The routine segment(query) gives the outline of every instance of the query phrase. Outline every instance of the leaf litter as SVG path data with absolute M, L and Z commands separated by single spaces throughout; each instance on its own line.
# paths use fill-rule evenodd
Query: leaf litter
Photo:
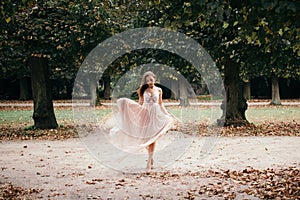
M 300 199 L 300 173 L 299 166 L 294 166 L 279 168 L 270 168 L 263 170 L 258 170 L 249 166 L 249 167 L 243 170 L 230 170 L 216 171 L 212 170 L 180 173 L 176 173 L 168 171 L 162 172 L 158 172 L 142 173 L 131 178 L 147 182 L 155 185 L 158 183 L 178 182 L 182 185 L 185 180 L 197 180 L 190 187 L 184 191 L 174 191 L 179 199 L 186 199 L 213 198 L 213 197 L 225 199 L 238 199 L 239 195 L 247 195 L 255 197 L 259 199 L 287 199 Z M 22 199 L 33 199 L 37 198 L 42 189 L 30 188 L 23 188 L 16 186 L 11 183 L 4 183 L 0 182 L 0 199 L 9 199 L 13 200 Z M 138 186 L 136 182 L 134 185 L 130 179 L 116 179 L 111 181 L 115 186 L 115 191 L 123 187 Z M 87 181 L 86 184 L 95 185 L 101 183 L 105 184 L 105 180 L 98 178 L 96 178 L 91 181 Z M 100 196 L 93 198 L 90 194 L 88 199 L 105 199 Z M 144 198 L 146 197 L 150 198 L 149 193 L 148 195 L 140 194 L 139 196 Z M 204 183 L 200 179 L 205 179 L 208 180 Z M 133 199 L 137 197 L 132 197 L 128 199 Z
M 179 199 L 188 199 L 209 198 L 213 197 L 225 199 L 238 199 L 241 194 L 252 196 L 261 199 L 300 199 L 300 176 L 299 163 L 294 166 L 271 168 L 261 170 L 251 167 L 241 170 L 220 170 L 192 171 L 180 173 L 167 171 L 163 172 L 159 172 L 141 173 L 132 178 L 136 180 L 142 179 L 145 181 L 160 183 L 166 185 L 176 182 L 180 182 L 180 184 L 190 186 L 183 191 L 174 191 Z M 300 125 L 298 121 L 288 122 L 281 121 L 277 122 L 269 121 L 265 121 L 256 125 L 250 124 L 246 126 L 236 127 L 223 127 L 211 126 L 207 123 L 191 122 L 186 122 L 177 127 L 176 130 L 181 131 L 186 134 L 194 135 L 202 137 L 211 135 L 210 129 L 217 131 L 221 137 L 274 136 L 300 136 Z M 64 140 L 72 138 L 78 138 L 76 128 L 72 123 L 68 122 L 56 129 L 45 130 L 29 129 L 24 129 L 28 124 L 15 124 L 11 123 L 1 124 L 0 131 L 0 140 Z M 0 182 L 0 200 L 5 199 L 35 199 L 43 189 L 37 188 L 24 188 L 17 186 L 10 182 Z M 134 186 L 138 187 L 138 181 L 133 183 L 125 179 L 118 179 L 114 180 L 110 180 L 115 186 L 115 190 L 130 186 Z M 97 186 L 99 184 L 105 184 L 107 180 L 98 177 L 91 180 L 86 181 L 87 185 Z M 199 181 L 191 185 L 189 179 L 206 179 L 205 183 Z M 154 197 L 147 194 L 139 194 L 140 197 L 145 199 Z M 91 194 L 88 199 L 106 199 L 99 196 L 93 198 Z

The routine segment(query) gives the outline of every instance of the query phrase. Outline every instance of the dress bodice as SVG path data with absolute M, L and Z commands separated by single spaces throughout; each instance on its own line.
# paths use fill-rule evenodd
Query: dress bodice
M 152 93 L 145 91 L 143 97 L 144 95 L 144 105 L 145 103 L 148 104 L 158 103 L 159 97 L 159 92 L 158 90 L 154 90 L 153 93 Z

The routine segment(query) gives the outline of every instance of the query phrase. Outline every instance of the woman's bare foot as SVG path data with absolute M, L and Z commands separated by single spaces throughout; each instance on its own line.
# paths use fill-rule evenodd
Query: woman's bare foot
M 153 158 L 153 154 L 155 146 L 155 142 L 154 142 L 147 147 L 148 152 L 148 156 L 147 169 L 146 167 L 147 171 L 148 173 L 153 167 L 153 162 L 154 164 Z
M 151 159 L 148 160 L 147 165 L 147 169 L 146 167 L 147 171 L 147 172 L 151 171 L 152 168 L 153 170 L 153 165 L 154 161 L 152 157 Z
M 148 161 L 147 163 L 147 167 L 146 168 L 147 172 L 150 172 L 152 168 L 151 161 Z

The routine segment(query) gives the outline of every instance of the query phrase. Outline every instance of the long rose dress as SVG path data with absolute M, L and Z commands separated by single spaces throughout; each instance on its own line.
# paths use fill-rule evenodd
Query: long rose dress
M 134 101 L 127 98 L 121 98 L 117 100 L 118 111 L 115 115 L 115 125 L 110 131 L 110 140 L 113 145 L 125 151 L 130 152 L 134 152 L 147 146 L 154 142 L 163 134 L 169 129 L 173 122 L 173 116 L 167 111 L 163 105 L 158 104 L 159 96 L 159 90 L 155 90 L 151 97 L 151 94 L 145 91 L 143 96 L 144 100 L 143 106 Z

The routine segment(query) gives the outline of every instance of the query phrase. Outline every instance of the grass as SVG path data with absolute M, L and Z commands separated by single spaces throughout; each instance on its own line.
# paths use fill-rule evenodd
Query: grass
M 34 120 L 32 119 L 33 111 L 31 110 L 3 110 L 5 111 L 0 111 L 0 123 L 7 123 L 11 122 L 18 123 L 30 123 Z M 56 119 L 59 121 L 63 121 L 68 120 L 66 121 L 72 120 L 73 115 L 72 110 L 57 110 L 55 111 Z
M 32 119 L 31 117 L 32 115 L 32 111 L 30 110 L 1 110 L 0 113 L 0 123 L 8 123 L 12 122 L 19 123 L 28 123 L 33 120 Z
M 45 130 L 33 129 L 32 108 L 28 107 L 24 108 L 14 107 L 16 108 L 0 108 L 0 140 L 8 140 L 19 139 L 23 140 L 32 139 L 59 140 L 78 137 L 78 133 L 75 124 L 85 126 L 87 132 L 92 131 L 94 125 L 100 125 L 104 122 L 103 118 L 107 118 L 111 116 L 112 112 L 112 108 L 108 106 L 94 108 L 84 108 L 74 113 L 75 118 L 73 120 L 73 110 L 69 107 L 59 107 L 55 108 L 55 115 L 60 128 L 53 130 Z M 258 106 L 256 107 L 250 106 L 246 113 L 247 119 L 256 126 L 247 126 L 235 129 L 228 127 L 222 129 L 222 136 L 255 136 L 259 135 L 266 136 L 272 135 L 281 136 L 299 136 L 300 122 L 300 106 L 271 106 Z M 216 120 L 221 117 L 222 111 L 217 107 L 202 107 L 167 107 L 167 109 L 177 117 L 182 123 L 178 128 L 179 131 L 188 134 L 198 134 L 202 136 L 206 136 L 211 134 L 207 128 L 207 123 L 211 124 L 215 124 Z
M 292 121 L 300 122 L 300 107 L 284 106 L 268 106 L 262 107 L 249 107 L 246 111 L 246 117 L 248 121 L 253 123 L 258 124 L 261 122 L 270 121 L 274 122 L 278 121 L 289 122 L 294 122 Z M 203 108 L 199 108 L 189 109 L 169 109 L 175 116 L 181 118 L 189 120 L 197 120 L 195 119 L 204 120 L 209 120 L 214 118 L 218 118 L 222 115 L 222 111 L 218 108 Z
M 246 113 L 246 118 L 251 122 L 257 124 L 261 122 L 270 121 L 274 122 L 278 121 L 291 122 L 295 121 L 300 122 L 300 107 L 285 106 L 281 106 L 275 107 L 266 106 L 264 107 L 249 107 Z M 202 120 L 207 121 L 213 120 L 219 118 L 223 112 L 219 108 L 199 107 L 182 108 L 174 107 L 168 107 L 167 109 L 179 119 L 183 121 L 193 121 L 197 120 L 202 121 Z M 29 124 L 33 123 L 32 116 L 33 110 L 15 110 L 0 110 L 0 124 L 7 123 L 24 123 Z M 56 109 L 55 113 L 58 123 L 62 123 L 66 121 L 73 121 L 73 111 L 70 109 Z M 108 114 L 111 113 L 111 109 L 96 109 L 98 119 L 101 119 Z
M 180 108 L 168 108 L 168 110 L 180 120 L 184 122 L 187 121 L 209 121 L 220 118 L 221 114 L 222 116 L 222 110 L 221 112 L 220 108 L 213 107 L 209 108 L 205 107 L 184 107 Z
M 277 121 L 292 122 L 294 121 L 299 123 L 300 121 L 300 107 L 284 106 L 271 106 L 267 107 L 256 107 L 254 108 L 250 107 L 246 112 L 246 117 L 250 122 L 257 123 L 264 121 L 270 121 L 275 122 Z

